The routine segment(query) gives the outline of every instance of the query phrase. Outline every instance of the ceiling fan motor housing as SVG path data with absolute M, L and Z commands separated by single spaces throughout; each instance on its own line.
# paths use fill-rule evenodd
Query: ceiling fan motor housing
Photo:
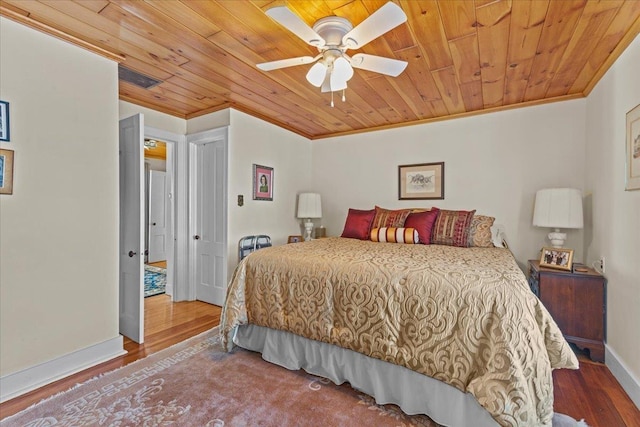
M 338 48 L 343 52 L 347 49 L 342 44 L 343 36 L 353 29 L 353 26 L 348 19 L 336 16 L 330 16 L 317 20 L 312 29 L 321 36 L 325 41 L 325 48 L 319 48 L 320 52 L 328 48 Z

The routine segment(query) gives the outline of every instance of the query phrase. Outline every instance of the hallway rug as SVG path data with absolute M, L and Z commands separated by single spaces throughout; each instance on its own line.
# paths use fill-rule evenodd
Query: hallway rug
M 144 264 L 144 297 L 147 297 L 165 293 L 166 285 L 166 269 L 152 266 Z
M 327 380 L 299 371 L 290 371 L 262 360 L 259 354 L 237 348 L 230 353 L 224 352 L 218 336 L 218 327 L 126 366 L 92 379 L 67 391 L 49 398 L 15 415 L 0 421 L 0 427 L 19 426 L 170 426 L 228 427 L 235 426 L 420 426 L 437 427 L 438 425 L 424 415 L 409 416 L 393 405 L 377 405 L 372 398 L 353 389 L 347 383 L 339 386 Z

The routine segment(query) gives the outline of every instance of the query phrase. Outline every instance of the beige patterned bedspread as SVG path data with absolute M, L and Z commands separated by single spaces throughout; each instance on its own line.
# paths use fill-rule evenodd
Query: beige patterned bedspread
M 230 349 L 232 328 L 247 323 L 288 331 L 308 338 L 333 344 L 402 366 L 433 377 L 474 395 L 480 404 L 503 426 L 550 426 L 553 413 L 553 397 L 552 368 L 578 368 L 578 362 L 549 313 L 530 291 L 525 277 L 509 250 L 494 248 L 459 248 L 446 246 L 381 243 L 339 238 L 328 238 L 262 249 L 253 253 L 240 263 L 229 286 L 222 318 L 221 332 Z

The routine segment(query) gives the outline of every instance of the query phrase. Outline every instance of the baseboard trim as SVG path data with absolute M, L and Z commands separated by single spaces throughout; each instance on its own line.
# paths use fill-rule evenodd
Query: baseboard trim
M 119 336 L 34 366 L 25 369 L 17 372 L 0 377 L 0 403 L 19 396 L 33 390 L 83 370 L 107 361 L 127 353 L 123 348 L 123 337 Z
M 605 343 L 605 363 L 614 376 L 618 381 L 634 403 L 638 409 L 640 407 L 640 381 L 638 381 L 627 367 L 621 360 L 617 354 Z

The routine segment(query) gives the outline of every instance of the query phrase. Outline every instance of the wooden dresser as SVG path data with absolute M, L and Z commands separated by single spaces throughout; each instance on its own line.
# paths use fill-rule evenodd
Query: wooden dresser
M 529 283 L 531 288 L 548 310 L 558 325 L 566 340 L 582 349 L 588 349 L 591 360 L 604 362 L 604 344 L 606 337 L 606 279 L 596 271 L 590 268 L 585 272 L 573 272 L 540 267 L 539 260 L 529 260 Z

